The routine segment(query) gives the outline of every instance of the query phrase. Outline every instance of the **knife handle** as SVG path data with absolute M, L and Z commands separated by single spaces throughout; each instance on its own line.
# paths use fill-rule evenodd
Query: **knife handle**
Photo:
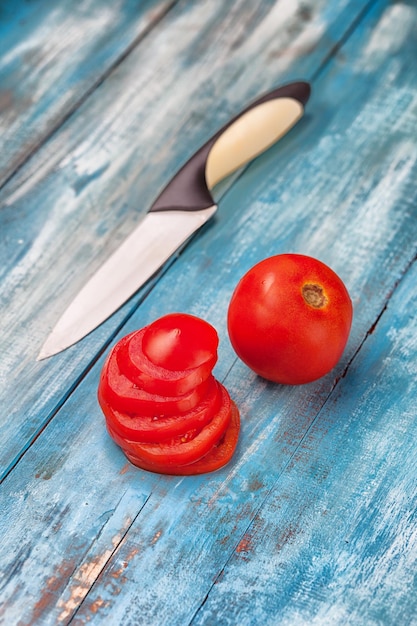
M 262 96 L 254 102 L 222 128 L 189 159 L 160 194 L 149 211 L 182 210 L 203 210 L 215 204 L 210 190 L 222 179 L 260 154 L 271 146 L 290 130 L 303 115 L 304 107 L 310 96 L 310 85 L 306 82 L 295 82 L 280 87 Z

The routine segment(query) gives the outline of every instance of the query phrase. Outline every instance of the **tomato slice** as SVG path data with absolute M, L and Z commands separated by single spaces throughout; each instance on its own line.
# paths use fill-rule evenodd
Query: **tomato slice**
M 215 471 L 225 466 L 232 458 L 237 446 L 240 428 L 240 419 L 239 412 L 233 400 L 231 403 L 231 420 L 223 436 L 211 449 L 205 456 L 191 464 L 179 466 L 171 465 L 159 466 L 138 457 L 132 452 L 124 450 L 125 456 L 135 465 L 147 471 L 156 472 L 171 475 L 195 475 L 207 473 Z
M 152 394 L 138 387 L 121 372 L 118 363 L 117 356 L 120 349 L 120 344 L 115 344 L 101 372 L 100 383 L 101 395 L 108 404 L 115 409 L 126 413 L 157 417 L 184 413 L 196 407 L 203 399 L 213 381 L 213 375 L 209 376 L 205 381 L 187 393 L 179 396 L 165 396 L 157 394 Z
M 195 463 L 181 467 L 180 474 L 185 475 L 195 475 L 205 473 L 212 472 L 226 465 L 231 459 L 237 446 L 240 428 L 240 416 L 237 407 L 233 401 L 231 401 L 231 420 L 224 435 L 218 443 L 201 459 Z
M 128 440 L 118 436 L 112 428 L 108 426 L 109 432 L 113 439 L 124 451 L 127 457 L 136 465 L 142 467 L 143 463 L 154 471 L 162 473 L 177 473 L 179 468 L 196 462 L 203 458 L 215 445 L 219 443 L 226 431 L 231 421 L 232 415 L 232 402 L 226 389 L 218 382 L 221 392 L 221 404 L 219 410 L 213 418 L 194 438 L 183 443 L 177 441 L 158 444 L 146 444 Z
M 149 325 L 124 337 L 113 347 L 102 369 L 98 390 L 98 400 L 104 414 L 109 434 L 133 464 L 150 471 L 168 474 L 189 475 L 213 471 L 223 466 L 230 460 L 237 445 L 240 423 L 238 410 L 224 387 L 214 378 L 212 371 L 217 359 L 218 336 L 216 330 L 202 319 L 182 313 L 175 313 L 162 317 Z
M 211 360 L 213 355 L 217 353 L 219 339 L 216 330 L 206 321 L 192 315 L 181 313 L 172 313 L 156 320 L 144 329 L 142 344 L 143 352 L 153 364 L 175 371 L 196 368 Z
M 108 425 L 119 437 L 133 441 L 148 443 L 157 443 L 170 440 L 191 430 L 199 431 L 212 420 L 219 407 L 222 398 L 219 385 L 214 378 L 211 385 L 203 400 L 196 407 L 185 413 L 175 416 L 164 417 L 156 419 L 148 416 L 132 415 L 118 411 L 109 405 L 103 397 L 100 386 L 98 392 L 98 399 Z
M 217 354 L 216 350 L 207 360 L 196 367 L 184 370 L 171 370 L 153 363 L 142 350 L 143 339 L 146 328 L 134 332 L 120 340 L 120 348 L 117 354 L 117 359 L 120 371 L 135 384 L 150 393 L 175 396 L 186 394 L 207 379 L 210 375 L 217 360 Z

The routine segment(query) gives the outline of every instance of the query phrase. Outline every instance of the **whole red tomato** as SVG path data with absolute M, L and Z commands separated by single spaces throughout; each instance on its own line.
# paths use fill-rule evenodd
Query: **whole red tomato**
M 228 331 L 232 345 L 238 356 L 255 372 L 266 379 L 283 384 L 302 384 L 318 379 L 330 371 L 339 361 L 348 339 L 352 321 L 352 303 L 345 285 L 335 272 L 319 260 L 300 254 L 282 254 L 265 259 L 254 266 L 242 277 L 233 294 L 228 308 Z

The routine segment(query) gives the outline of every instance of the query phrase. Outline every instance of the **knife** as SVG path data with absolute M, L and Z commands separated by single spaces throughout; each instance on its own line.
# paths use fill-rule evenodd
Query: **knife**
M 221 180 L 270 147 L 291 129 L 302 116 L 310 94 L 310 85 L 306 82 L 294 82 L 282 86 L 260 97 L 222 128 L 195 153 L 170 181 L 157 198 L 140 223 L 84 286 L 60 318 L 45 342 L 38 356 L 38 360 L 57 354 L 80 340 L 102 323 L 123 304 L 204 224 L 213 216 L 217 209 L 210 190 Z

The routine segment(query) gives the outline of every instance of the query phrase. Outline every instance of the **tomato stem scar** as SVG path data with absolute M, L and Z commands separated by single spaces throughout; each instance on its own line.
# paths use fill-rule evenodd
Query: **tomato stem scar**
M 327 304 L 328 300 L 326 296 L 322 287 L 317 284 L 307 283 L 302 286 L 302 294 L 304 299 L 306 303 L 314 308 L 318 309 L 322 308 Z

